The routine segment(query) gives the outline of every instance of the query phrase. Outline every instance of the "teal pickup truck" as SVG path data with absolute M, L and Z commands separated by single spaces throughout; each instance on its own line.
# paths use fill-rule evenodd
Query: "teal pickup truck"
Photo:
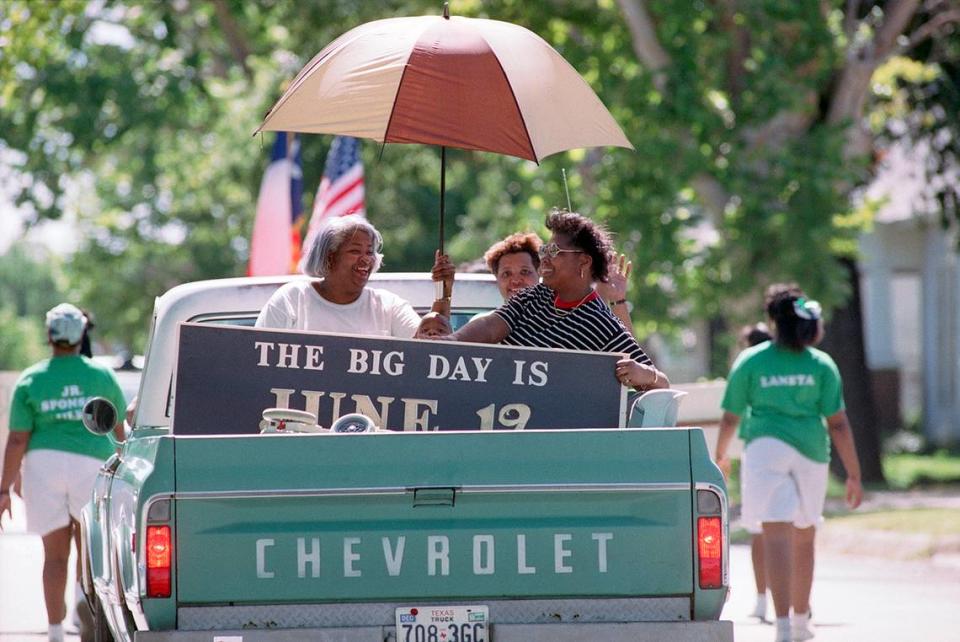
M 470 355 L 479 345 L 378 339 L 392 344 L 366 344 L 384 371 L 392 363 L 395 384 L 418 393 L 348 394 L 360 360 L 351 348 L 350 376 L 337 373 L 335 347 L 350 337 L 308 333 L 277 334 L 251 327 L 259 309 L 286 277 L 219 280 L 181 285 L 157 300 L 135 418 L 123 448 L 104 465 L 82 518 L 84 587 L 94 615 L 95 640 L 243 642 L 290 640 L 397 642 L 524 642 L 580 640 L 733 640 L 732 624 L 718 619 L 728 591 L 727 497 L 722 475 L 710 459 L 700 428 L 633 428 L 625 390 L 615 389 L 610 411 L 594 424 L 577 416 L 596 402 L 592 392 L 554 395 L 550 415 L 537 414 L 545 402 L 520 399 L 496 412 L 495 386 L 470 388 L 495 377 L 494 357 L 471 357 L 482 369 L 456 380 L 456 359 L 432 353 L 441 348 Z M 277 378 L 262 398 L 243 387 L 241 369 L 219 359 L 250 353 L 255 366 L 267 366 L 270 345 L 295 356 L 293 342 L 306 343 L 306 375 L 329 377 L 313 391 Z M 358 433 L 292 432 L 266 412 L 248 420 L 247 407 L 303 409 L 312 399 L 323 416 L 325 399 L 338 402 L 329 420 L 358 411 L 386 429 Z M 458 277 L 451 318 L 455 326 L 500 303 L 495 285 L 488 275 Z M 379 274 L 370 285 L 390 289 L 424 312 L 435 295 L 428 274 Z M 95 403 L 87 409 L 89 425 L 110 425 L 112 409 Z M 460 396 L 446 406 L 478 417 L 476 427 L 461 419 L 442 420 L 445 396 Z M 424 380 L 430 385 L 417 387 L 416 352 L 431 351 Z M 287 377 L 293 359 L 283 369 L 260 367 L 256 376 Z M 250 350 L 218 348 L 220 339 L 250 346 Z M 535 365 L 540 358 L 543 351 L 522 349 Z M 530 395 L 551 391 L 535 379 Z M 506 347 L 482 346 L 496 357 Z M 554 365 L 558 382 L 567 367 Z

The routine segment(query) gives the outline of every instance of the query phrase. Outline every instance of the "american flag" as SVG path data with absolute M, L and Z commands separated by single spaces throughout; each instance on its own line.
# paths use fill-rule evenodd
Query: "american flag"
M 365 198 L 363 166 L 359 154 L 359 141 L 354 137 L 338 136 L 333 139 L 329 150 L 323 175 L 315 200 L 308 230 L 303 246 L 304 256 L 326 218 L 351 214 L 365 215 Z
M 299 139 L 294 135 L 286 132 L 278 132 L 272 149 L 271 158 L 263 177 L 257 203 L 256 215 L 251 242 L 248 275 L 253 276 L 286 274 L 294 270 L 299 260 L 300 240 L 299 232 L 301 217 L 303 213 L 301 159 Z

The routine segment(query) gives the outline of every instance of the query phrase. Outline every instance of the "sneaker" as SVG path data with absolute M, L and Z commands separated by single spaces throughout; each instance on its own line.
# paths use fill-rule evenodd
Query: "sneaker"
M 754 608 L 749 617 L 757 618 L 762 622 L 766 622 L 767 602 L 766 593 L 756 595 L 756 600 Z
M 792 641 L 797 642 L 801 642 L 812 639 L 815 635 L 811 627 L 810 618 L 810 613 L 803 614 L 795 614 L 792 619 L 791 624 L 791 629 Z
M 776 623 L 776 629 L 775 642 L 792 642 L 792 633 L 790 619 L 788 618 L 777 618 Z

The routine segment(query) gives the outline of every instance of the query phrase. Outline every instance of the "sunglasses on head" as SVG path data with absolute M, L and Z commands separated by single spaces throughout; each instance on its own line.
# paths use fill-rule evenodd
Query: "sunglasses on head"
M 813 321 L 821 319 L 822 313 L 822 308 L 819 302 L 801 297 L 794 301 L 793 306 L 794 311 L 797 316 L 802 319 Z
M 541 259 L 545 258 L 554 259 L 561 253 L 583 253 L 583 250 L 567 249 L 560 248 L 556 243 L 551 243 L 549 244 L 543 245 L 539 248 L 538 253 Z

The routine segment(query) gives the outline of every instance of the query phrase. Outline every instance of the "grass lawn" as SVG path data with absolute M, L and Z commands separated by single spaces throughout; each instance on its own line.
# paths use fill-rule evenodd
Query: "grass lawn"
M 960 534 L 960 510 L 944 508 L 918 508 L 914 509 L 882 510 L 868 513 L 843 511 L 839 514 L 828 515 L 829 521 L 839 523 L 846 527 L 908 534 L 923 533 L 938 537 L 948 537 Z M 930 455 L 908 454 L 892 454 L 884 456 L 882 463 L 885 476 L 888 483 L 887 490 L 912 490 L 933 486 L 956 486 L 960 494 L 960 454 L 952 454 L 945 451 L 939 451 Z M 728 483 L 728 492 L 731 506 L 740 503 L 739 471 L 740 461 L 735 459 L 732 463 L 731 477 Z M 844 484 L 832 476 L 829 481 L 827 494 L 830 499 L 843 499 L 845 491 Z M 749 543 L 749 535 L 744 529 L 736 529 L 730 532 L 731 543 Z M 879 490 L 884 489 L 874 487 L 869 490 Z
M 888 483 L 888 488 L 894 490 L 907 490 L 935 485 L 960 484 L 960 454 L 953 454 L 943 450 L 929 455 L 912 454 L 908 453 L 884 455 L 882 462 L 883 471 Z M 739 473 L 740 459 L 732 461 L 731 477 L 728 481 L 728 491 L 731 505 L 740 503 Z M 844 498 L 845 488 L 842 482 L 831 476 L 827 493 L 828 498 L 840 499 Z
M 894 489 L 909 489 L 932 484 L 941 484 L 960 483 L 960 454 L 951 454 L 944 450 L 940 450 L 931 455 L 923 455 L 906 453 L 885 455 L 882 462 L 884 474 L 890 487 Z
M 849 514 L 832 518 L 830 523 L 837 523 L 847 527 L 904 533 L 925 533 L 936 537 L 960 534 L 960 510 L 945 508 L 919 508 L 913 509 L 887 510 L 861 514 Z

